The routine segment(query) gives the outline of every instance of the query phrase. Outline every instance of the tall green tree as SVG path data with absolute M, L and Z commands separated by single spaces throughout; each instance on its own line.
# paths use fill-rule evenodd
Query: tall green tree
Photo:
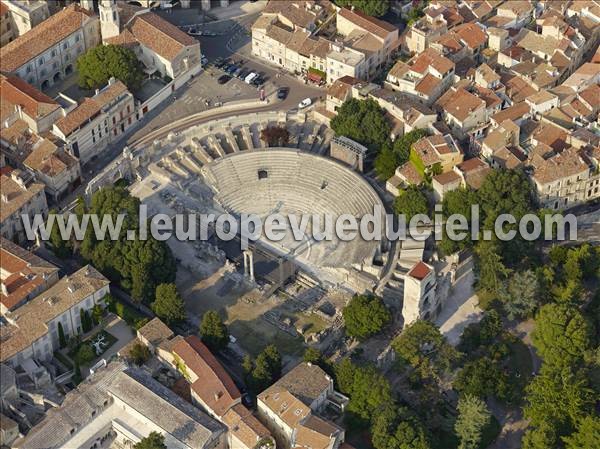
M 449 369 L 453 361 L 457 359 L 458 355 L 455 349 L 449 344 L 436 326 L 431 322 L 422 320 L 418 320 L 405 328 L 399 336 L 392 343 L 399 360 L 413 367 L 421 376 L 426 377 L 434 375 L 439 375 Z
M 385 117 L 385 111 L 372 99 L 365 100 L 351 99 L 343 103 L 341 107 L 338 109 L 337 114 L 331 121 L 331 127 L 336 134 L 348 137 L 366 146 L 372 151 L 378 151 L 386 142 L 389 138 L 391 129 Z
M 229 333 L 219 314 L 215 311 L 209 309 L 203 316 L 200 326 L 200 332 L 202 341 L 213 351 L 220 351 L 226 348 L 229 342 Z
M 494 294 L 499 294 L 504 281 L 512 271 L 504 265 L 500 251 L 500 248 L 496 241 L 491 240 L 489 241 L 480 241 L 475 250 L 477 265 L 477 283 L 479 288 L 486 290 Z
M 164 435 L 154 431 L 152 431 L 148 436 L 143 438 L 137 443 L 132 447 L 135 449 L 168 449 L 164 441 Z
M 560 437 L 570 434 L 581 420 L 591 412 L 594 401 L 593 391 L 589 387 L 583 371 L 574 372 L 569 368 L 563 368 L 550 366 L 544 363 L 541 371 L 526 388 L 528 405 L 524 409 L 525 417 L 530 420 L 532 426 L 536 428 L 551 427 Z M 537 434 L 538 438 L 544 436 Z
M 133 51 L 125 47 L 116 45 L 99 45 L 89 50 L 85 53 L 78 57 L 76 64 L 79 78 L 79 85 L 86 89 L 96 89 L 106 86 L 111 76 L 123 82 L 129 88 L 136 91 L 141 85 L 143 78 L 143 72 L 142 65 Z
M 264 390 L 274 383 L 281 375 L 282 365 L 281 356 L 275 345 L 269 345 L 259 354 L 253 364 L 251 361 L 244 361 L 244 369 L 253 369 L 248 377 L 251 390 L 258 393 Z
M 428 215 L 429 211 L 429 202 L 427 196 L 416 186 L 410 186 L 405 189 L 400 189 L 399 194 L 394 201 L 394 210 L 397 214 L 405 216 L 407 226 L 414 215 L 421 214 Z
M 176 285 L 171 283 L 157 285 L 155 296 L 155 301 L 150 305 L 155 314 L 162 320 L 169 325 L 184 321 L 186 318 L 186 313 L 184 301 L 179 294 Z
M 366 339 L 382 331 L 385 326 L 390 323 L 392 316 L 380 297 L 369 295 L 357 295 L 352 298 L 348 305 L 344 308 L 343 313 L 344 322 L 347 334 L 362 340 Z
M 567 437 L 563 437 L 566 449 L 597 449 L 600 442 L 600 417 L 591 415 L 588 415 L 579 421 L 576 432 Z
M 532 341 L 545 364 L 563 367 L 572 366 L 581 360 L 585 352 L 591 345 L 591 327 L 588 321 L 577 308 L 569 305 L 551 303 L 541 307 L 535 319 L 535 328 L 532 335 Z
M 499 293 L 499 298 L 503 305 L 509 319 L 525 318 L 531 316 L 537 308 L 539 304 L 539 291 L 537 275 L 531 270 L 528 270 L 514 273 L 510 278 L 505 281 Z
M 376 17 L 380 17 L 386 14 L 389 9 L 390 4 L 389 0 L 335 0 L 336 4 L 341 7 L 347 7 L 349 8 L 353 7 L 361 11 L 367 15 Z
M 455 425 L 455 431 L 460 440 L 460 449 L 477 449 L 481 441 L 484 428 L 490 424 L 491 414 L 487 408 L 486 404 L 480 399 L 469 395 L 465 395 L 459 399 L 457 407 L 459 413 Z
M 67 342 L 63 327 L 61 322 L 59 322 L 57 326 L 58 330 L 59 343 L 60 347 L 60 348 L 64 348 L 67 344 Z
M 148 231 L 148 239 L 140 239 L 139 218 L 140 200 L 134 197 L 123 187 L 113 186 L 103 188 L 93 194 L 88 213 L 94 214 L 107 223 L 117 224 L 122 219 L 121 231 L 114 240 L 107 234 L 103 240 L 97 236 L 92 226 L 88 226 L 85 237 L 80 246 L 81 255 L 111 280 L 117 282 L 130 293 L 134 300 L 149 303 L 155 298 L 156 285 L 175 282 L 176 262 L 166 242 L 154 239 Z M 128 238 L 130 230 L 134 233 L 135 239 Z
M 402 415 L 407 415 L 407 413 L 401 411 L 392 405 L 388 405 L 375 414 L 371 428 L 371 437 L 373 445 L 376 449 L 430 449 L 431 447 L 422 425 L 414 419 Z

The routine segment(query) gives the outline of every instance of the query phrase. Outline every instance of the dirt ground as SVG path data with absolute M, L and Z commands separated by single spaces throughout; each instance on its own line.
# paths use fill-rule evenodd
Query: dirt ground
M 248 284 L 236 282 L 236 277 L 226 274 L 227 270 L 223 268 L 206 279 L 201 280 L 191 272 L 180 267 L 177 276 L 177 285 L 185 302 L 189 314 L 198 317 L 198 322 L 207 310 L 215 310 L 220 313 L 228 327 L 231 334 L 246 351 L 253 355 L 257 355 L 267 344 L 274 343 L 283 355 L 290 357 L 298 356 L 302 353 L 304 345 L 303 338 L 293 336 L 266 321 L 262 316 L 265 312 L 274 311 L 287 315 L 282 309 L 286 308 L 285 302 L 277 295 L 265 300 L 258 295 L 245 295 L 252 290 Z M 314 328 L 318 331 L 323 327 L 320 323 L 314 322 Z M 254 300 L 247 298 L 254 296 Z

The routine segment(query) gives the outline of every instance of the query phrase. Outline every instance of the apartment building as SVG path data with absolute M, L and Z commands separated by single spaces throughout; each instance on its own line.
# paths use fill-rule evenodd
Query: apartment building
M 26 436 L 12 443 L 15 449 L 66 448 L 133 447 L 152 432 L 156 432 L 164 436 L 164 445 L 170 449 L 223 449 L 227 447 L 225 428 L 162 384 L 142 369 L 127 367 L 123 362 L 112 362 L 92 375 L 67 394 L 61 405 L 49 411 L 44 419 L 32 428 Z
M 81 183 L 81 167 L 78 159 L 69 153 L 63 148 L 58 146 L 48 138 L 40 138 L 34 145 L 30 154 L 23 162 L 24 166 L 33 172 L 37 180 L 42 182 L 45 186 L 45 190 L 47 195 L 52 201 L 56 202 L 72 191 Z
M 71 275 L 65 277 L 27 303 L 4 315 L 8 324 L 0 327 L 0 337 L 2 341 L 2 349 L 0 355 L 0 362 L 16 367 L 26 360 L 32 358 L 43 360 L 52 358 L 54 351 L 59 348 L 59 323 L 66 337 L 81 334 L 82 328 L 80 310 L 90 311 L 97 304 L 104 307 L 103 299 L 109 292 L 109 281 L 92 266 L 87 265 Z
M 45 20 L 23 35 L 4 46 L 0 50 L 0 70 L 4 74 L 11 74 L 16 76 L 39 89 L 44 90 L 74 72 L 77 57 L 87 50 L 96 46 L 101 42 L 99 21 L 96 15 L 76 4 L 72 4 Z
M 273 434 L 277 440 L 278 447 L 288 448 L 305 447 L 323 447 L 337 449 L 344 442 L 345 431 L 334 424 L 317 416 L 328 403 L 337 404 L 343 409 L 348 399 L 334 391 L 332 379 L 319 367 L 310 363 L 301 363 L 294 368 L 257 397 L 258 416 L 261 420 Z M 319 442 L 319 446 L 314 446 L 315 441 Z
M 0 311 L 2 315 L 14 310 L 46 290 L 59 280 L 59 268 L 39 257 L 33 253 L 22 248 L 7 239 L 0 237 L 0 278 L 1 283 L 0 304 Z
M 395 64 L 389 72 L 386 78 L 385 86 L 394 90 L 412 95 L 417 98 L 425 104 L 429 106 L 434 103 L 453 82 L 455 65 L 451 60 L 443 56 L 436 50 L 429 48 L 414 57 L 406 63 L 399 61 Z
M 10 16 L 10 22 L 13 27 L 14 25 L 15 37 L 21 36 L 47 19 L 50 15 L 47 0 L 1 0 Z
M 0 95 L 2 99 L 2 110 L 0 118 L 2 122 L 2 128 L 6 128 L 17 120 L 23 120 L 27 125 L 27 127 L 35 133 L 43 133 L 51 129 L 52 125 L 62 114 L 60 106 L 57 102 L 16 76 L 8 76 L 0 75 Z
M 2 175 L 0 178 L 1 203 L 0 212 L 0 235 L 9 240 L 20 243 L 26 241 L 26 237 L 22 219 L 22 215 L 27 215 L 31 221 L 35 215 L 40 214 L 45 218 L 48 212 L 48 208 L 43 184 L 34 181 L 31 174 L 18 170 L 14 170 L 8 175 Z
M 102 152 L 110 143 L 115 141 L 132 126 L 136 120 L 135 101 L 133 96 L 122 82 L 112 78 L 106 87 L 97 91 L 93 97 L 85 99 L 73 109 L 66 111 L 64 116 L 53 124 L 52 132 L 64 141 L 69 152 L 83 164 L 87 163 Z
M 468 137 L 470 132 L 474 130 L 477 135 L 482 135 L 483 131 L 482 126 L 486 124 L 489 116 L 485 101 L 467 90 L 463 87 L 452 87 L 435 103 L 440 111 L 445 121 L 452 130 L 456 137 L 462 140 Z
M 534 158 L 530 161 L 534 171 L 531 177 L 536 187 L 541 207 L 556 210 L 566 209 L 582 202 L 600 198 L 600 175 L 594 174 L 588 159 L 584 158 L 580 150 L 571 147 L 546 159 L 539 157 Z

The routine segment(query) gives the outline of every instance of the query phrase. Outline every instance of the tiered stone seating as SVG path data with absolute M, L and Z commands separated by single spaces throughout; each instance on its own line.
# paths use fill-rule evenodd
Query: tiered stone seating
M 221 144 L 220 141 L 216 135 L 210 134 L 207 139 L 210 146 L 220 157 L 225 157 L 226 153 Z

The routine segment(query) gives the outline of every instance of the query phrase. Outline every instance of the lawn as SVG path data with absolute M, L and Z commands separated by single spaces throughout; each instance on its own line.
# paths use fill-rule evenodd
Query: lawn
M 254 356 L 257 356 L 268 344 L 273 343 L 282 355 L 298 355 L 302 353 L 303 347 L 303 342 L 300 338 L 292 336 L 278 329 L 274 326 L 264 321 L 257 323 L 257 320 L 251 323 L 246 321 L 237 320 L 228 325 L 231 333 L 242 347 Z

